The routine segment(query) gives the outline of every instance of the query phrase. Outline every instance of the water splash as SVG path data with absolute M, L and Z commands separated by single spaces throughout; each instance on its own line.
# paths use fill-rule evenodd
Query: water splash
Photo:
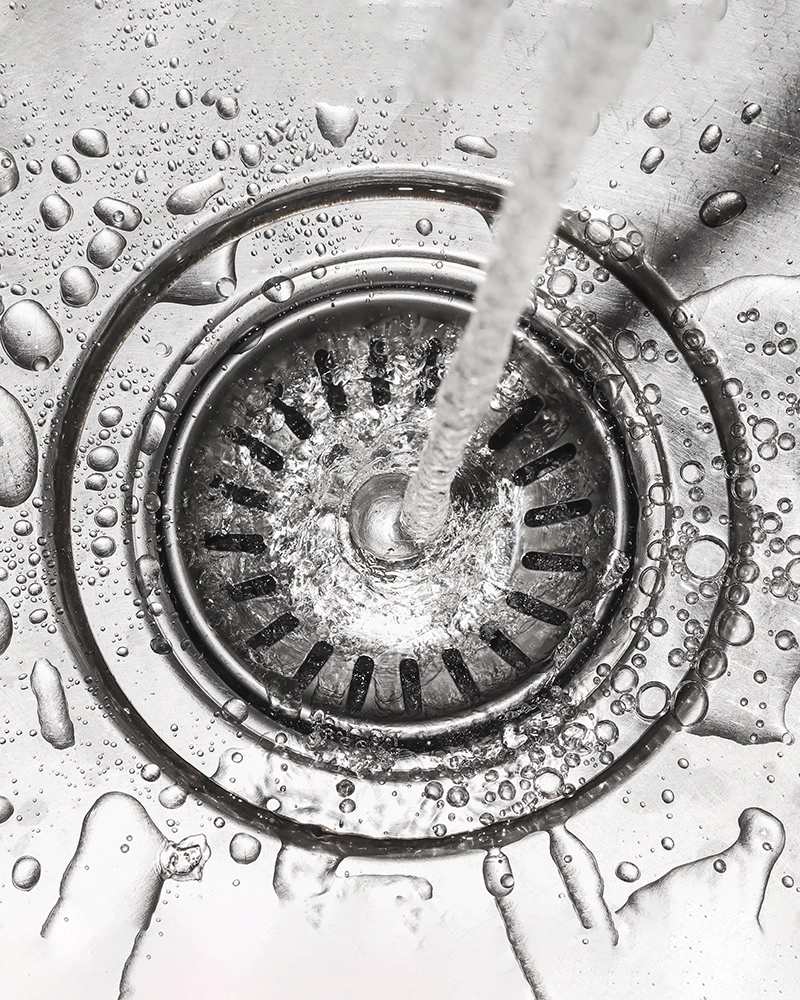
M 571 173 L 579 159 L 598 104 L 604 105 L 622 89 L 640 44 L 643 28 L 660 6 L 656 0 L 626 0 L 622 3 L 597 5 L 591 14 L 573 11 L 561 27 L 566 53 L 547 73 L 536 104 L 548 118 L 533 128 L 525 153 L 515 172 L 515 182 L 497 223 L 496 236 L 486 278 L 477 294 L 476 307 L 440 389 L 433 426 L 404 498 L 401 520 L 409 536 L 426 543 L 438 535 L 448 514 L 450 487 L 469 441 L 483 417 L 507 359 L 517 321 L 528 300 L 535 267 L 560 217 L 559 199 L 569 185 Z

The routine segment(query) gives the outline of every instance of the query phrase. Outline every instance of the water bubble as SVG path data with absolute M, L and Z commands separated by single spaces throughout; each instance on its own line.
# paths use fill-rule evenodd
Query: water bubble
M 706 153 L 712 153 L 716 151 L 720 144 L 722 136 L 721 128 L 717 125 L 711 124 L 704 129 L 699 140 L 699 146 L 700 150 Z
M 653 681 L 643 685 L 639 690 L 637 696 L 637 710 L 642 717 L 649 720 L 655 719 L 662 715 L 668 707 L 671 695 L 670 690 L 664 683 Z
M 640 164 L 640 169 L 647 174 L 652 174 L 664 160 L 665 154 L 663 148 L 656 146 L 652 146 L 647 149 L 643 155 Z
M 785 651 L 798 648 L 798 641 L 794 633 L 787 628 L 776 633 L 775 638 L 775 644 L 780 650 Z
M 635 882 L 640 878 L 641 874 L 640 870 L 637 865 L 631 862 L 621 862 L 617 867 L 615 872 L 618 879 L 629 884 Z
M 53 231 L 57 231 L 64 227 L 71 219 L 73 215 L 73 210 L 70 204 L 59 194 L 50 194 L 43 199 L 39 207 L 41 217 L 47 229 Z
M 590 242 L 598 246 L 604 246 L 610 244 L 614 236 L 613 230 L 607 223 L 597 219 L 593 219 L 586 223 L 584 232 L 586 239 Z
M 549 277 L 547 285 L 548 291 L 555 297 L 564 297 L 570 295 L 575 290 L 577 283 L 577 279 L 573 271 L 562 269 L 557 270 Z
M 469 792 L 465 786 L 461 785 L 455 785 L 448 790 L 446 798 L 448 803 L 454 807 L 464 807 L 469 801 L 470 797 Z
M 46 310 L 36 300 L 23 300 L 11 305 L 0 318 L 0 339 L 11 360 L 22 368 L 37 371 L 50 367 L 60 355 L 63 349 L 63 341 L 59 327 Z
M 228 142 L 222 139 L 217 139 L 212 144 L 212 154 L 217 161 L 224 161 L 231 155 L 231 148 Z
M 670 789 L 664 789 L 661 795 L 662 801 L 667 804 L 673 804 L 675 797 L 674 792 Z
M 35 661 L 30 678 L 30 685 L 36 699 L 40 730 L 43 738 L 55 748 L 65 749 L 73 746 L 75 742 L 74 729 L 71 719 L 60 673 L 56 667 L 47 659 L 41 658 Z
M 722 611 L 716 620 L 715 625 L 716 631 L 720 638 L 730 645 L 741 646 L 750 642 L 754 635 L 755 629 L 753 621 L 747 612 L 737 607 L 728 607 Z
M 726 862 L 723 859 L 719 858 L 713 862 L 713 867 L 716 872 L 721 874 L 726 872 L 727 868 Z
M 756 103 L 748 103 L 743 109 L 741 113 L 741 119 L 744 124 L 749 124 L 756 120 L 762 113 L 762 107 Z
M 37 159 L 29 159 L 26 164 L 26 168 L 29 173 L 36 176 L 40 175 L 42 171 L 42 163 Z
M 230 856 L 237 864 L 246 865 L 255 862 L 260 855 L 262 846 L 260 841 L 256 838 L 246 833 L 237 833 L 231 840 L 229 847 Z
M 426 218 L 421 218 L 416 223 L 416 229 L 419 234 L 423 236 L 429 236 L 433 230 L 433 226 L 430 220 Z
M 431 781 L 426 784 L 423 793 L 425 797 L 434 800 L 438 800 L 442 798 L 444 793 L 444 789 L 440 782 L 436 781 Z
M 89 157 L 102 157 L 107 155 L 109 151 L 109 146 L 107 136 L 102 130 L 94 128 L 85 128 L 80 130 L 73 135 L 72 141 L 74 149 L 82 155 Z
M 71 154 L 60 154 L 52 160 L 51 165 L 52 172 L 57 179 L 63 183 L 70 184 L 76 183 L 81 177 L 81 169 L 77 160 Z
M 347 106 L 337 106 L 324 103 L 317 103 L 315 111 L 317 126 L 322 137 L 334 147 L 339 148 L 343 147 L 356 128 L 359 118 L 358 112 Z
M 96 202 L 93 210 L 98 219 L 106 225 L 126 231 L 134 231 L 142 221 L 142 214 L 138 208 L 131 204 L 119 199 L 108 197 L 103 197 Z
M 151 100 L 150 94 L 144 87 L 139 87 L 134 89 L 129 96 L 129 102 L 135 107 L 141 109 L 147 108 L 150 104 Z
M 644 121 L 651 129 L 660 129 L 667 125 L 671 119 L 671 113 L 665 106 L 654 106 L 644 115 Z
M 67 268 L 59 277 L 60 292 L 63 302 L 73 307 L 81 307 L 86 305 L 94 299 L 98 290 L 98 282 L 87 268 L 81 265 L 76 265 Z
M 15 159 L 12 153 L 6 149 L 0 148 L 0 197 L 11 192 L 18 186 L 19 180 L 19 170 Z
M 669 837 L 664 837 L 661 841 L 662 848 L 669 851 L 674 849 L 675 844 L 673 839 Z
M 719 540 L 711 536 L 701 536 L 692 541 L 687 548 L 684 559 L 688 570 L 697 578 L 706 580 L 716 577 L 723 569 L 727 563 L 728 553 L 726 546 Z
M 699 211 L 700 218 L 704 225 L 711 228 L 716 228 L 730 223 L 739 217 L 747 208 L 747 203 L 744 195 L 739 192 L 731 190 L 723 190 L 710 195 L 704 202 Z
M 111 266 L 125 249 L 127 242 L 124 236 L 116 230 L 106 227 L 95 234 L 89 242 L 86 252 L 88 260 L 98 268 L 105 269 Z
M 36 858 L 29 856 L 22 856 L 16 860 L 13 866 L 12 873 L 12 882 L 15 887 L 24 891 L 28 891 L 34 888 L 37 884 L 41 876 L 41 867 L 40 863 Z
M 27 414 L 15 397 L 4 388 L 0 387 L 0 456 L 0 506 L 13 507 L 22 503 L 30 496 L 36 482 L 38 461 L 38 449 L 32 424 Z M 0 646 L 4 650 L 8 643 L 0 640 Z M 0 634 L 4 630 L 0 624 Z
M 93 554 L 98 558 L 107 558 L 114 554 L 116 550 L 116 544 L 114 540 L 107 536 L 101 535 L 94 539 L 91 543 L 90 547 Z
M 543 797 L 549 799 L 555 798 L 563 792 L 564 785 L 562 776 L 558 772 L 551 769 L 546 768 L 539 771 L 534 780 L 534 786 L 537 793 Z
M 467 154 L 480 156 L 484 158 L 491 159 L 496 158 L 498 151 L 485 137 L 473 135 L 463 135 L 456 138 L 454 145 L 456 149 Z
M 166 203 L 167 210 L 174 215 L 192 215 L 203 209 L 211 197 L 221 192 L 225 186 L 222 174 L 218 172 L 198 181 L 192 182 L 179 188 L 170 195 Z

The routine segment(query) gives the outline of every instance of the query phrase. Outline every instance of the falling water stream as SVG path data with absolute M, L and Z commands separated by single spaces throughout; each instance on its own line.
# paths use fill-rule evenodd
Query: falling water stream
M 641 44 L 646 25 L 657 16 L 662 5 L 660 0 L 622 0 L 596 4 L 590 11 L 572 12 L 562 23 L 562 51 L 560 61 L 552 60 L 541 83 L 537 103 L 539 119 L 532 129 L 514 175 L 513 186 L 497 222 L 495 239 L 484 282 L 477 293 L 475 308 L 439 391 L 433 425 L 417 468 L 406 489 L 400 516 L 402 528 L 418 543 L 428 543 L 440 534 L 449 510 L 450 489 L 468 443 L 485 414 L 507 360 L 516 323 L 528 300 L 535 266 L 547 247 L 560 216 L 560 199 L 569 186 L 572 171 L 578 166 L 594 113 L 621 93 Z

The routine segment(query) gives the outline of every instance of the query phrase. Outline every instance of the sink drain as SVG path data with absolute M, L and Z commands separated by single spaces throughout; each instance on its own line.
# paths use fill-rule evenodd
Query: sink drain
M 117 305 L 73 388 L 64 426 L 65 453 L 73 464 L 71 497 L 57 502 L 60 558 L 64 601 L 80 640 L 136 730 L 185 773 L 185 780 L 268 822 L 300 824 L 350 841 L 498 843 L 602 790 L 613 774 L 663 736 L 668 717 L 687 726 L 701 720 L 708 697 L 697 665 L 706 634 L 674 618 L 690 587 L 696 622 L 712 618 L 729 555 L 728 491 L 715 422 L 684 419 L 710 410 L 692 367 L 703 348 L 675 339 L 672 296 L 642 261 L 641 235 L 620 215 L 568 212 L 530 297 L 504 377 L 454 486 L 450 518 L 441 539 L 422 551 L 395 531 L 395 514 L 430 424 L 438 386 L 470 310 L 500 191 L 468 177 L 406 171 L 356 173 L 299 186 L 215 224 L 157 263 Z M 408 218 L 410 232 L 431 233 L 416 221 L 435 214 L 461 233 L 461 249 L 387 239 L 387 219 Z M 712 513 L 703 536 L 681 518 L 701 501 Z M 672 387 L 683 408 L 660 405 Z M 309 261 L 309 234 L 325 234 Z M 131 610 L 128 619 L 109 619 L 109 608 Z

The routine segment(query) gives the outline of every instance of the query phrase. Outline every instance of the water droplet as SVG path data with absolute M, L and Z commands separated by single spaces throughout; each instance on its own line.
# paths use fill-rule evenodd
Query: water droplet
M 142 597 L 146 600 L 153 592 L 158 585 L 160 570 L 160 565 L 157 559 L 153 556 L 149 554 L 144 554 L 137 559 L 135 573 L 137 587 Z
M 237 117 L 240 111 L 238 99 L 232 96 L 226 96 L 224 97 L 219 97 L 216 102 L 216 109 L 219 116 L 225 120 L 231 120 Z
M 488 159 L 492 159 L 496 157 L 498 152 L 496 148 L 484 137 L 472 135 L 463 135 L 456 138 L 454 145 L 456 149 L 467 154 L 480 156 Z
M 261 290 L 263 295 L 272 302 L 281 303 L 288 301 L 294 293 L 295 289 L 295 285 L 291 278 L 283 276 L 276 276 L 264 282 Z
M 216 173 L 204 179 L 190 183 L 179 188 L 171 194 L 167 200 L 166 205 L 169 212 L 174 215 L 192 215 L 203 209 L 212 196 L 221 192 L 225 186 L 223 177 L 221 173 Z
M 30 370 L 42 370 L 55 362 L 63 350 L 63 341 L 59 327 L 45 309 L 35 300 L 22 300 L 11 305 L 0 318 L 0 339 L 6 351 L 13 362 L 23 368 Z
M 224 703 L 222 707 L 223 716 L 230 721 L 239 724 L 245 721 L 249 713 L 248 705 L 242 700 L 238 698 L 231 698 Z
M 152 455 L 159 446 L 166 432 L 166 421 L 164 415 L 157 410 L 153 410 L 146 418 L 143 427 L 140 443 L 140 449 L 147 455 Z
M 48 659 L 40 658 L 35 661 L 30 678 L 30 685 L 36 699 L 40 730 L 43 738 L 55 748 L 65 749 L 73 746 L 75 742 L 74 729 L 69 713 L 69 709 L 59 671 Z
M 15 397 L 0 386 L 0 463 L 0 506 L 13 507 L 23 503 L 30 495 L 36 483 L 38 462 L 38 451 L 33 426 L 27 414 Z M 0 648 L 5 649 L 7 642 L 0 638 Z M 0 635 L 5 630 L 0 624 Z M 5 616 L 0 613 L 0 620 Z
M 84 128 L 75 133 L 72 140 L 74 149 L 80 154 L 89 157 L 102 157 L 108 154 L 109 150 L 109 146 L 107 136 L 102 130 L 94 128 Z
M 448 790 L 446 797 L 447 802 L 452 806 L 458 808 L 465 806 L 469 801 L 470 797 L 469 792 L 465 786 L 461 785 L 455 785 Z
M 631 862 L 621 862 L 616 869 L 616 874 L 617 878 L 624 882 L 629 883 L 635 882 L 640 878 L 641 874 L 640 870 L 637 865 Z
M 647 149 L 643 155 L 640 164 L 640 169 L 647 174 L 652 174 L 664 160 L 665 154 L 663 148 L 656 146 L 652 146 Z
M 662 715 L 668 707 L 671 695 L 670 689 L 664 683 L 653 681 L 642 685 L 637 694 L 637 710 L 642 717 L 649 720 L 655 719 Z
M 210 253 L 184 272 L 169 288 L 163 296 L 164 301 L 195 305 L 203 305 L 221 302 L 231 295 L 236 287 L 235 263 L 237 243 L 230 243 Z
M 134 231 L 142 221 L 142 215 L 139 209 L 130 203 L 112 197 L 102 197 L 94 204 L 94 213 L 104 225 L 127 231 Z
M 699 140 L 699 147 L 701 151 L 709 154 L 715 152 L 719 147 L 722 137 L 722 129 L 717 125 L 711 124 L 704 129 Z
M 261 144 L 254 142 L 244 144 L 240 147 L 239 154 L 240 158 L 245 167 L 252 169 L 259 165 L 262 159 L 263 153 Z
M 115 468 L 119 460 L 118 452 L 112 446 L 102 445 L 94 448 L 90 451 L 87 457 L 87 465 L 96 471 L 107 472 Z
M 487 891 L 496 898 L 501 898 L 510 894 L 514 887 L 514 878 L 508 858 L 500 849 L 495 848 L 487 852 L 482 865 L 484 881 Z
M 229 848 L 231 858 L 238 864 L 245 865 L 255 862 L 261 853 L 261 842 L 256 838 L 246 833 L 237 833 L 231 840 Z
M 111 266 L 125 249 L 127 242 L 124 236 L 116 230 L 106 227 L 95 234 L 88 243 L 86 252 L 88 260 L 98 268 L 105 269 Z
M 699 579 L 707 580 L 716 577 L 723 569 L 727 562 L 728 554 L 727 547 L 719 540 L 711 536 L 701 536 L 691 542 L 687 548 L 685 555 L 685 563 L 689 571 Z
M 437 781 L 431 781 L 426 784 L 423 793 L 427 799 L 438 800 L 443 797 L 444 791 L 442 784 Z
M 728 664 L 727 656 L 723 650 L 717 646 L 708 646 L 701 655 L 698 666 L 698 671 L 703 679 L 710 680 L 715 679 L 721 676 L 726 672 Z
M 711 228 L 716 228 L 730 223 L 740 216 L 748 206 L 744 195 L 739 192 L 732 191 L 720 191 L 713 194 L 706 199 L 700 209 L 700 218 L 703 224 Z
M 65 303 L 73 307 L 83 307 L 93 300 L 98 290 L 98 283 L 89 270 L 85 266 L 77 265 L 68 268 L 61 274 L 59 280 L 61 297 Z
M 723 859 L 719 858 L 713 862 L 713 867 L 716 872 L 721 874 L 726 872 L 727 868 L 726 862 Z
M 14 808 L 11 802 L 5 796 L 0 796 L 0 824 L 4 823 L 14 815 Z
M 654 106 L 644 115 L 644 121 L 651 129 L 660 129 L 667 125 L 671 119 L 671 113 L 666 107 L 660 106 Z
M 70 204 L 59 194 L 50 194 L 44 198 L 40 204 L 40 214 L 47 229 L 53 231 L 57 231 L 64 227 L 71 219 L 73 215 L 73 210 Z
M 323 138 L 337 148 L 343 147 L 356 128 L 359 118 L 358 113 L 353 109 L 347 106 L 336 106 L 319 102 L 316 106 L 316 120 L 319 131 Z
M 675 695 L 673 706 L 673 713 L 681 726 L 687 728 L 698 724 L 706 716 L 709 706 L 708 694 L 703 686 L 695 681 L 687 681 L 680 686 Z
M 187 798 L 187 791 L 178 785 L 171 785 L 163 789 L 159 794 L 159 802 L 164 808 L 172 810 L 178 808 L 184 804 Z
M 19 170 L 15 159 L 12 153 L 6 149 L 0 148 L 0 197 L 11 192 L 18 186 L 19 180 Z
M 720 638 L 730 645 L 743 646 L 752 640 L 755 630 L 754 624 L 748 613 L 741 608 L 729 607 L 722 611 L 716 620 L 715 625 L 716 631 Z
M 108 428 L 116 426 L 122 418 L 123 412 L 121 408 L 117 406 L 110 406 L 103 409 L 98 416 L 98 421 L 101 426 Z
M 141 775 L 142 779 L 148 782 L 153 782 L 159 779 L 161 775 L 161 769 L 156 763 L 149 763 L 142 766 L 141 771 Z
M 791 630 L 785 629 L 776 633 L 775 638 L 775 644 L 780 650 L 785 651 L 798 648 L 798 641 L 794 633 Z
M 10 610 L 4 600 L 0 597 L 0 655 L 6 651 L 10 643 L 13 632 L 13 623 Z
M 193 101 L 193 94 L 186 88 L 180 88 L 176 93 L 175 99 L 176 105 L 180 108 L 185 109 L 192 105 Z
M 672 804 L 675 798 L 674 793 L 671 789 L 663 789 L 661 797 L 663 802 L 667 804 Z
M 51 166 L 52 172 L 57 179 L 63 183 L 70 184 L 76 183 L 81 177 L 81 169 L 76 159 L 69 154 L 60 154 L 52 160 Z
M 546 768 L 539 771 L 534 780 L 534 786 L 537 793 L 547 799 L 557 798 L 563 791 L 563 778 L 557 771 Z
M 756 103 L 749 103 L 743 107 L 741 114 L 741 121 L 746 124 L 749 124 L 756 120 L 762 113 L 762 107 Z
M 547 287 L 549 293 L 555 297 L 564 297 L 570 295 L 575 290 L 577 283 L 577 279 L 575 275 L 572 271 L 564 269 L 558 269 L 548 278 Z
M 37 859 L 30 856 L 22 856 L 15 861 L 12 871 L 12 882 L 15 887 L 24 891 L 28 891 L 34 888 L 37 884 L 41 876 L 41 867 L 40 863 Z
M 151 100 L 150 94 L 144 87 L 139 87 L 134 89 L 129 96 L 129 102 L 135 107 L 141 109 L 147 108 L 150 104 Z
M 419 234 L 423 236 L 427 236 L 431 234 L 433 230 L 433 226 L 430 220 L 426 218 L 417 220 L 416 229 Z

